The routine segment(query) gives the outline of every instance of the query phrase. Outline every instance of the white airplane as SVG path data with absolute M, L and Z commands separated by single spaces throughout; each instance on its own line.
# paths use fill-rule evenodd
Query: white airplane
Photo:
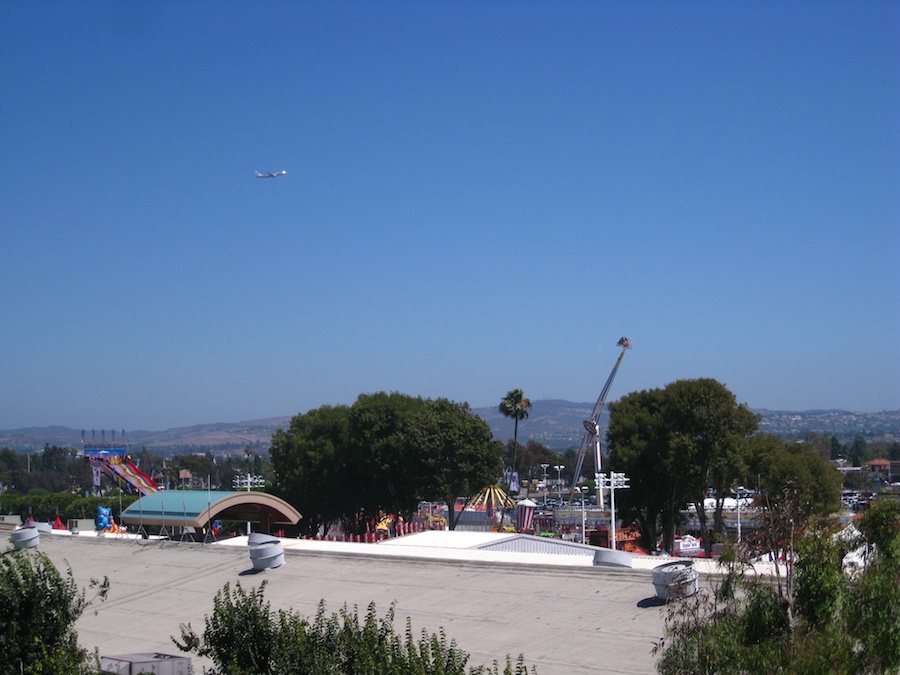
M 257 178 L 276 178 L 280 176 L 286 175 L 287 171 L 281 170 L 283 171 L 273 172 L 261 173 L 257 171 L 255 173 Z

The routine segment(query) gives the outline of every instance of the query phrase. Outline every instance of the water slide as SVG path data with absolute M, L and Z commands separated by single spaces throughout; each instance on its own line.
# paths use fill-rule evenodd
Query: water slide
M 141 495 L 145 495 L 157 492 L 159 488 L 149 475 L 143 472 L 132 463 L 125 458 L 118 462 L 101 461 L 101 465 L 104 471 L 113 478 L 123 481 L 130 485 Z

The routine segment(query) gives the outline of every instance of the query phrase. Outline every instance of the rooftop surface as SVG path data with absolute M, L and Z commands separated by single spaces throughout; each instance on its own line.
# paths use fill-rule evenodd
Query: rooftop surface
M 519 654 L 542 675 L 656 672 L 652 646 L 663 635 L 665 608 L 656 603 L 651 568 L 667 560 L 647 559 L 633 569 L 593 567 L 590 557 L 470 549 L 491 540 L 483 534 L 445 532 L 403 537 L 388 545 L 285 540 L 285 565 L 254 575 L 245 536 L 211 545 L 113 537 L 67 536 L 42 533 L 39 547 L 62 571 L 69 565 L 77 582 L 86 588 L 91 578 L 110 578 L 109 599 L 90 608 L 77 624 L 80 644 L 104 655 L 154 651 L 178 653 L 169 636 L 179 636 L 179 624 L 188 623 L 202 631 L 204 616 L 212 611 L 214 594 L 227 583 L 253 589 L 266 580 L 266 598 L 276 608 L 290 608 L 310 617 L 323 599 L 330 614 L 344 605 L 357 606 L 362 616 L 372 601 L 381 617 L 395 601 L 395 627 L 401 633 L 409 616 L 415 633 L 445 631 L 470 657 L 469 665 L 487 665 Z M 0 532 L 0 545 L 8 547 L 9 532 Z M 204 661 L 194 658 L 195 671 L 200 672 Z

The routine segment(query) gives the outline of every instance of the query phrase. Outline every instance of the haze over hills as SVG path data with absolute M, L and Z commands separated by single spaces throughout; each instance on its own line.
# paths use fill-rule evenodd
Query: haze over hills
M 135 452 L 145 447 L 157 454 L 178 454 L 209 451 L 222 454 L 237 454 L 249 445 L 259 452 L 267 452 L 274 431 L 289 427 L 290 417 L 285 416 L 231 423 L 202 424 L 159 431 L 127 431 L 125 440 Z M 844 443 L 860 434 L 870 441 L 877 440 L 900 441 L 900 410 L 871 413 L 862 413 L 837 410 L 819 410 L 798 412 L 762 410 L 754 411 L 761 416 L 760 431 L 788 438 L 801 437 L 810 432 L 837 437 Z M 582 421 L 589 418 L 594 404 L 554 400 L 534 400 L 529 418 L 519 422 L 519 440 L 522 444 L 535 440 L 557 450 L 578 446 L 583 434 Z M 0 445 L 21 452 L 39 452 L 45 444 L 80 448 L 82 430 L 59 426 L 0 430 Z M 495 438 L 505 441 L 513 437 L 513 421 L 503 416 L 495 406 L 472 409 L 490 425 Z M 100 442 L 104 432 L 107 442 L 112 440 L 112 430 L 84 429 L 86 440 Z M 605 409 L 600 420 L 601 434 L 608 422 L 608 413 Z M 121 442 L 123 430 L 117 430 L 117 441 Z

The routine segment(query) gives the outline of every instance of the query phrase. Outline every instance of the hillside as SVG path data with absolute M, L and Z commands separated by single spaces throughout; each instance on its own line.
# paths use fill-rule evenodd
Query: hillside
M 273 432 L 289 425 L 290 417 L 275 417 L 266 419 L 229 423 L 204 424 L 161 431 L 127 431 L 127 442 L 134 449 L 147 448 L 159 454 L 177 454 L 210 451 L 220 454 L 238 454 L 248 445 L 261 452 L 267 451 Z M 824 410 L 799 412 L 756 410 L 761 417 L 760 430 L 787 438 L 800 438 L 811 432 L 829 436 L 835 435 L 845 443 L 860 434 L 867 440 L 900 441 L 900 410 L 871 413 Z M 583 434 L 582 422 L 590 416 L 594 403 L 578 403 L 555 399 L 534 401 L 530 416 L 519 423 L 519 441 L 524 444 L 533 439 L 553 449 L 565 449 L 579 444 Z M 20 452 L 38 452 L 45 444 L 78 448 L 81 444 L 81 430 L 58 426 L 0 431 L 0 447 L 7 447 Z M 513 437 L 513 421 L 502 416 L 495 406 L 472 409 L 490 425 L 495 438 L 505 441 Z M 609 419 L 605 410 L 600 419 L 601 434 Z M 95 429 L 95 437 L 99 441 L 102 432 Z M 91 439 L 91 430 L 86 430 L 86 438 Z

